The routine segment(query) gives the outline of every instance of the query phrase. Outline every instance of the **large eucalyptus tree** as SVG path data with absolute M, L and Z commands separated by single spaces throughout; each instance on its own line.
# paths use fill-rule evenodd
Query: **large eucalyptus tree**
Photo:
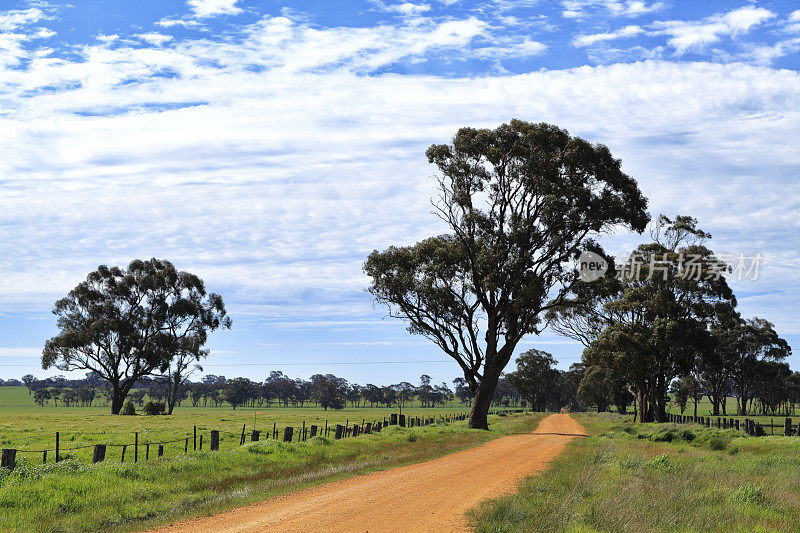
M 560 303 L 579 280 L 570 262 L 576 259 L 583 248 L 592 245 L 591 237 L 620 226 L 642 232 L 648 222 L 647 204 L 634 179 L 625 174 L 607 147 L 590 143 L 552 125 L 513 120 L 493 130 L 460 128 L 450 145 L 432 145 L 427 151 L 428 160 L 439 168 L 439 197 L 434 202 L 437 215 L 449 226 L 450 232 L 412 245 L 372 252 L 363 267 L 372 280 L 369 290 L 378 301 L 388 305 L 390 315 L 408 320 L 410 333 L 427 336 L 458 364 L 474 396 L 469 422 L 472 428 L 487 428 L 487 414 L 500 376 L 521 339 L 528 334 L 537 334 L 544 328 L 544 312 Z

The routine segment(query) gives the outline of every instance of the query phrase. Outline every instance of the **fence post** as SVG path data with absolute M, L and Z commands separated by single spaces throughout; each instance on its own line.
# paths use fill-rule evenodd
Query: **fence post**
M 60 433 L 56 431 L 55 457 L 55 462 L 58 463 L 59 461 L 59 453 L 60 437 Z
M 193 427 L 193 447 L 196 452 L 197 449 L 197 427 L 195 424 Z
M 201 433 L 199 440 L 199 451 L 203 452 L 202 451 L 203 439 L 203 435 Z
M 367 434 L 371 434 L 372 428 L 372 423 L 366 423 L 364 430 L 364 433 Z
M 124 463 L 124 461 L 127 445 L 123 445 L 122 447 L 121 462 L 122 463 Z
M 185 446 L 184 453 L 188 453 L 188 436 L 185 440 Z
M 317 427 L 316 425 L 312 425 L 311 424 L 309 434 L 310 432 L 310 438 L 314 438 L 316 436 L 317 432 Z
M 301 441 L 305 441 L 306 439 L 306 427 L 305 420 L 303 420 L 302 424 L 301 437 Z
M 399 423 L 400 427 L 406 427 L 406 415 L 400 414 L 399 417 Z
M 260 431 L 258 430 L 253 430 L 251 434 L 251 442 L 258 442 L 260 439 Z
M 162 457 L 163 455 L 163 444 L 159 444 L 158 447 L 157 453 L 158 457 Z
M 145 458 L 146 461 L 149 460 L 149 452 L 150 442 L 146 443 Z
M 12 471 L 15 467 L 16 461 L 15 462 L 17 449 L 2 449 L 2 454 L 0 457 L 0 468 L 6 468 Z
M 138 432 L 135 432 L 134 454 L 134 463 L 138 462 Z
M 735 430 L 738 431 L 740 430 L 740 421 L 737 419 L 735 419 L 734 422 Z
M 286 427 L 284 431 L 283 440 L 285 442 L 291 442 L 293 437 L 293 427 Z
M 790 436 L 791 434 L 791 418 L 787 417 L 784 421 L 784 435 L 786 436 Z
M 44 450 L 43 453 L 43 464 L 46 464 L 47 462 L 47 450 Z
M 334 438 L 337 440 L 342 438 L 342 436 L 344 428 L 341 424 L 337 424 L 335 428 L 335 434 Z
M 211 430 L 211 435 L 210 450 L 213 451 L 218 451 L 219 449 L 219 431 L 217 430 Z
M 102 444 L 98 444 L 94 446 L 93 454 L 92 463 L 96 463 L 101 462 L 105 459 L 106 449 L 106 445 Z

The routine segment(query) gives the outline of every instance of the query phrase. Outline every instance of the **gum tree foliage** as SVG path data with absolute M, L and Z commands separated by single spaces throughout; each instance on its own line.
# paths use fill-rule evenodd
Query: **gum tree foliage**
M 177 270 L 169 261 L 155 259 L 133 260 L 127 268 L 100 266 L 64 298 L 56 302 L 53 312 L 58 318 L 57 323 L 60 333 L 46 342 L 42 357 L 42 368 L 54 366 L 64 371 L 90 370 L 104 381 L 110 392 L 112 414 L 118 414 L 128 393 L 136 382 L 147 376 L 168 371 L 171 363 L 176 357 L 197 361 L 209 353 L 203 348 L 210 332 L 222 327 L 229 328 L 232 323 L 227 316 L 221 295 L 206 292 L 203 281 L 195 275 Z
M 348 383 L 346 379 L 337 377 L 331 374 L 314 374 L 310 379 L 311 398 L 326 410 L 329 408 L 336 409 L 342 409 L 345 404 L 348 387 Z
M 555 367 L 557 363 L 551 354 L 534 348 L 523 353 L 515 360 L 517 367 L 515 371 L 506 375 L 508 382 L 530 405 L 534 411 L 544 411 L 552 397 L 553 389 L 560 376 Z
M 747 414 L 748 403 L 755 397 L 760 372 L 764 373 L 766 368 L 761 362 L 778 362 L 791 355 L 791 349 L 787 342 L 778 335 L 773 324 L 764 319 L 755 317 L 740 324 L 736 330 L 736 347 L 735 356 L 732 366 L 731 376 L 738 397 L 740 414 Z
M 427 151 L 428 160 L 440 169 L 438 200 L 434 201 L 436 212 L 449 228 L 449 232 L 411 245 L 372 252 L 363 269 L 373 279 L 368 291 L 380 302 L 388 305 L 390 315 L 409 321 L 409 332 L 429 338 L 458 363 L 474 397 L 468 426 L 487 429 L 487 414 L 499 378 L 523 336 L 538 333 L 544 328 L 543 315 L 550 307 L 558 305 L 578 279 L 573 270 L 565 265 L 576 258 L 594 235 L 622 226 L 641 232 L 647 224 L 646 202 L 635 180 L 625 174 L 606 146 L 591 144 L 551 125 L 514 120 L 493 130 L 461 128 L 449 145 L 432 145 Z
M 735 306 L 735 298 L 725 279 L 718 271 L 722 264 L 703 243 L 710 236 L 697 227 L 697 220 L 681 215 L 673 221 L 662 215 L 651 233 L 654 242 L 638 246 L 629 265 L 639 270 L 638 275 L 624 276 L 618 292 L 614 296 L 602 295 L 602 306 L 590 305 L 593 320 L 605 326 L 584 351 L 584 361 L 590 366 L 605 366 L 624 378 L 636 394 L 641 421 L 665 421 L 668 388 L 672 380 L 693 371 L 698 358 L 714 346 L 707 327 L 720 307 Z M 697 270 L 681 272 L 682 258 L 696 257 Z

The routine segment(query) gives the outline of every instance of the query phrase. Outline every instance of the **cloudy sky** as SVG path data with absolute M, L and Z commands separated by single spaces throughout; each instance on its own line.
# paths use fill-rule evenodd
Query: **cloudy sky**
M 100 264 L 126 265 L 132 258 L 165 258 L 205 279 L 209 288 L 225 296 L 235 328 L 214 334 L 206 372 L 261 379 L 273 368 L 298 377 L 329 371 L 360 382 L 391 383 L 429 373 L 437 382 L 457 376 L 457 367 L 421 338 L 414 338 L 370 302 L 361 265 L 368 252 L 394 244 L 409 244 L 443 230 L 430 210 L 434 171 L 423 155 L 428 144 L 447 142 L 460 126 L 494 127 L 513 118 L 554 123 L 591 141 L 606 143 L 649 198 L 652 214 L 691 214 L 713 235 L 712 249 L 729 254 L 764 255 L 758 279 L 733 282 L 744 314 L 766 317 L 797 347 L 800 340 L 800 10 L 796 1 L 759 2 L 594 0 L 532 1 L 358 1 L 176 0 L 43 2 L 4 0 L 0 12 L 0 378 L 55 374 L 38 367 L 43 341 L 56 332 L 51 305 Z M 535 347 L 554 353 L 564 367 L 580 359 L 581 347 L 551 334 L 525 340 L 520 349 Z M 620 234 L 606 243 L 616 253 L 628 252 L 642 238 Z

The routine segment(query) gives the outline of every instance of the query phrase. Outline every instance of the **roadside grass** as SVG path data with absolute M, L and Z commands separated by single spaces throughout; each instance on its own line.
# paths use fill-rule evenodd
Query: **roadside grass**
M 476 532 L 567 531 L 575 532 L 604 531 L 800 531 L 800 437 L 748 437 L 732 430 L 705 429 L 698 426 L 667 424 L 632 425 L 630 416 L 573 414 L 592 436 L 584 439 L 575 439 L 544 473 L 525 482 L 517 493 L 484 503 L 469 515 Z
M 463 422 L 405 429 L 391 426 L 379 433 L 334 441 L 320 436 L 303 443 L 284 443 L 268 440 L 216 452 L 191 452 L 133 464 L 108 460 L 94 465 L 75 460 L 43 465 L 23 465 L 11 472 L 0 472 L 0 531 L 135 531 L 193 516 L 212 514 L 236 506 L 243 505 L 301 488 L 372 471 L 418 462 L 470 447 L 507 434 L 532 431 L 544 416 L 540 413 L 490 417 L 491 431 L 469 430 Z

